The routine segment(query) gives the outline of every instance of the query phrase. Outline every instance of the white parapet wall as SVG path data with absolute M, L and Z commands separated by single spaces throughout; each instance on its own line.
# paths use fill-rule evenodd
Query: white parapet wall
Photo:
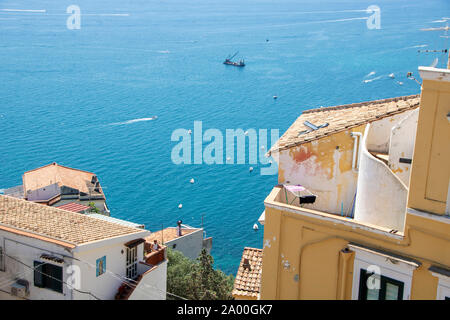
M 366 127 L 362 143 L 355 207 L 354 219 L 359 221 L 397 230 L 403 232 L 405 223 L 407 195 L 407 188 L 403 182 L 394 174 L 385 163 L 371 155 L 367 148 L 367 142 L 370 135 L 371 124 Z
M 402 181 L 405 185 L 409 187 L 409 183 L 411 164 L 404 161 L 408 160 L 412 160 L 413 154 L 418 120 L 419 108 L 416 109 L 407 114 L 405 117 L 392 128 L 391 133 L 389 151 L 389 159 L 388 163 L 390 168 Z
M 371 130 L 370 134 L 367 138 L 367 147 L 370 151 L 388 154 L 390 151 L 390 144 L 391 132 L 392 128 L 399 124 L 404 118 L 411 114 L 414 110 L 408 111 L 395 115 L 388 117 L 382 119 L 371 123 Z
M 128 300 L 166 300 L 167 280 L 166 273 L 167 275 L 167 265 L 168 261 L 167 259 L 162 262 L 147 271 L 143 273 L 142 278 L 139 282 L 137 286 L 133 291 Z
M 182 252 L 185 256 L 191 259 L 195 260 L 200 254 L 203 247 L 203 229 L 199 228 L 190 233 L 183 235 L 165 243 L 169 248 Z

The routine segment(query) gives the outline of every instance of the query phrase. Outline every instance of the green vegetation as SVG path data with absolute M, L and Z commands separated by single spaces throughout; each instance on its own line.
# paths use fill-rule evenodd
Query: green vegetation
M 89 204 L 88 205 L 92 208 L 90 209 L 92 212 L 99 213 L 100 213 L 100 210 L 96 207 L 94 202 L 89 202 Z
M 193 300 L 229 300 L 233 299 L 231 292 L 233 287 L 234 279 L 232 275 L 227 275 L 221 271 L 213 269 L 213 259 L 204 248 L 196 261 L 191 260 L 178 251 L 172 250 L 168 248 L 167 256 L 169 261 L 167 272 L 167 291 L 178 296 Z M 178 299 L 167 293 L 167 299 Z

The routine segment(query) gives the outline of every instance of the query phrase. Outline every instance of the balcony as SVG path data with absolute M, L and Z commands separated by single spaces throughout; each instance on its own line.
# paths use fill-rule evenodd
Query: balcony
M 157 251 L 151 251 L 146 254 L 144 258 L 146 264 L 154 266 L 155 265 L 157 265 L 167 259 L 167 246 L 162 245 L 161 247 L 162 248 Z
M 161 246 L 160 250 L 150 252 L 145 255 L 144 260 L 139 262 L 137 267 L 138 277 L 133 281 L 124 282 L 119 288 L 115 298 L 117 300 L 127 300 L 138 299 L 142 296 L 142 298 L 147 298 L 152 295 L 153 295 L 155 299 L 165 299 L 165 285 L 166 277 L 165 279 L 167 260 L 167 246 Z
M 287 202 L 286 199 L 286 191 L 283 185 L 278 185 L 273 188 L 271 192 L 264 201 L 265 207 L 265 220 L 267 221 L 274 214 L 278 214 L 282 211 L 282 214 L 303 216 L 306 219 L 317 219 L 321 221 L 325 224 L 329 224 L 333 228 L 339 225 L 343 228 L 347 228 L 353 232 L 360 230 L 368 231 L 383 236 L 387 236 L 399 240 L 403 239 L 403 232 L 392 233 L 390 228 L 385 227 L 378 225 L 369 223 L 364 221 L 360 221 L 354 218 L 342 216 L 333 213 L 329 213 L 313 208 L 306 208 L 306 206 L 302 206 L 296 201 L 291 201 L 295 198 L 288 195 Z

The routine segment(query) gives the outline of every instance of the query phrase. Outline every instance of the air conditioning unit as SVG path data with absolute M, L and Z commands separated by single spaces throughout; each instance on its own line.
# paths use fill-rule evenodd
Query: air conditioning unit
M 20 298 L 24 298 L 28 296 L 29 294 L 29 285 L 28 281 L 22 279 L 18 279 L 11 287 L 11 292 L 10 290 L 11 296 L 15 296 Z

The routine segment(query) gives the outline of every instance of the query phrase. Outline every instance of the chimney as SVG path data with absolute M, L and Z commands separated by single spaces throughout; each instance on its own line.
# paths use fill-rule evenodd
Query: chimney
M 249 269 L 247 270 L 251 271 L 251 268 L 250 263 L 248 258 L 244 258 L 244 260 L 243 265 L 244 269 Z

